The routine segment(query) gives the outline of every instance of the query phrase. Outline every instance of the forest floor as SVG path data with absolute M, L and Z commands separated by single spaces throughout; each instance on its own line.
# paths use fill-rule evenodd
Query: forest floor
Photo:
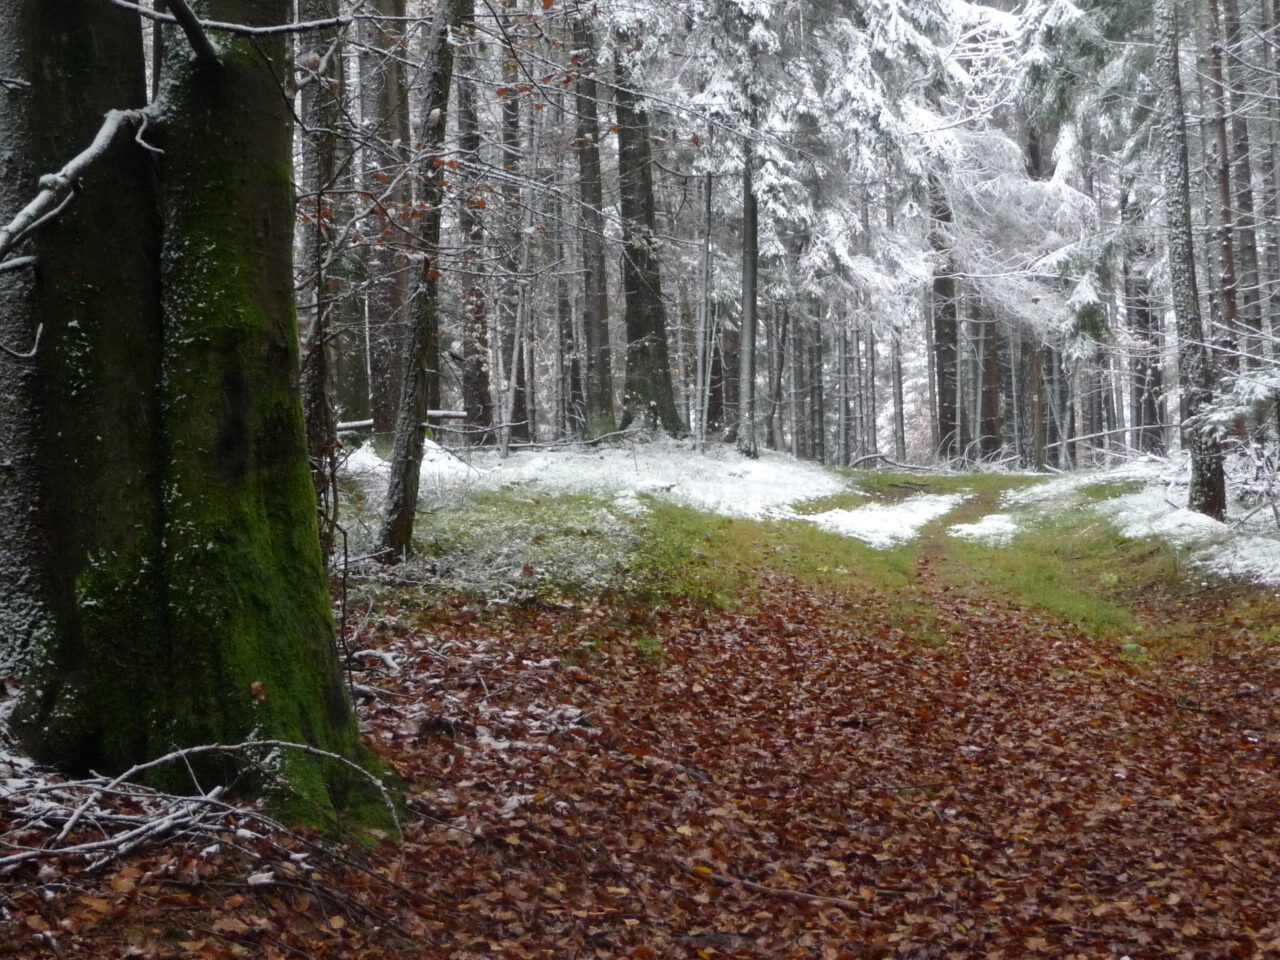
M 52 859 L 0 879 L 0 957 L 373 957 L 1188 958 L 1280 956 L 1280 604 L 1276 589 L 1220 579 L 1189 563 L 1185 548 L 1125 535 L 1091 508 L 1043 508 L 1003 544 L 953 535 L 954 525 L 989 517 L 1038 480 L 1014 476 L 942 477 L 866 474 L 781 518 L 723 517 L 641 496 L 637 508 L 603 513 L 590 497 L 515 489 L 473 495 L 454 521 L 437 514 L 427 562 L 348 582 L 346 638 L 368 741 L 404 781 L 403 843 L 385 837 L 320 857 L 315 836 L 238 832 L 231 823 L 220 846 L 181 833 L 88 871 L 82 862 Z M 872 546 L 834 531 L 850 509 L 924 497 L 954 498 L 912 538 Z M 481 517 L 501 534 L 497 550 L 511 582 L 499 593 L 445 588 L 445 563 L 478 579 L 458 558 Z M 543 566 L 575 550 L 617 567 L 611 581 L 553 576 Z M 1091 502 L 1134 495 L 1132 481 L 1099 481 L 1084 491 Z

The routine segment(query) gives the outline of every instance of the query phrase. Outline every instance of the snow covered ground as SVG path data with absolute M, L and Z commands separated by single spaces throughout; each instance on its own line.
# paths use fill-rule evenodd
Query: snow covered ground
M 921 494 L 895 503 L 872 503 L 853 509 L 802 515 L 793 510 L 796 503 L 852 490 L 850 482 L 825 468 L 765 450 L 755 461 L 741 456 L 731 447 L 712 444 L 700 455 L 689 441 L 664 441 L 517 453 L 503 461 L 491 450 L 473 452 L 464 459 L 429 443 L 422 471 L 422 493 L 427 509 L 442 507 L 469 491 L 517 487 L 550 492 L 594 494 L 622 513 L 635 514 L 644 510 L 638 496 L 645 494 L 727 516 L 747 518 L 802 519 L 884 549 L 912 540 L 924 525 L 952 511 L 966 496 Z M 1185 509 L 1186 466 L 1173 461 L 1145 458 L 1120 467 L 1062 475 L 1004 495 L 1000 510 L 971 523 L 952 525 L 948 533 L 998 546 L 1010 546 L 1019 528 L 1049 511 L 1085 506 L 1114 523 L 1128 536 L 1159 538 L 1185 548 L 1190 562 L 1208 572 L 1280 586 L 1280 538 L 1269 510 L 1257 511 L 1245 522 L 1252 505 L 1233 503 L 1231 521 L 1223 524 Z M 385 485 L 386 464 L 365 446 L 352 454 L 346 466 L 376 500 Z M 1138 491 L 1091 504 L 1085 488 L 1095 484 L 1126 481 L 1142 485 Z

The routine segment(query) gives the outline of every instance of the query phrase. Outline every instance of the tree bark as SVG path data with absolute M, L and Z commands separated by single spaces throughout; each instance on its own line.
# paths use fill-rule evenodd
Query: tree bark
M 929 238 L 937 260 L 934 270 L 932 324 L 933 353 L 937 384 L 936 392 L 938 436 L 937 457 L 946 460 L 954 459 L 963 453 L 961 438 L 960 409 L 957 400 L 958 377 L 957 326 L 957 294 L 948 233 L 951 211 L 940 184 L 930 180 L 930 203 L 932 222 Z
M 1135 341 L 1131 363 L 1132 386 L 1130 403 L 1133 447 L 1141 452 L 1162 455 L 1164 451 L 1163 419 L 1161 409 L 1163 386 L 1160 360 L 1163 348 L 1161 332 L 1153 309 L 1149 282 L 1134 262 L 1136 255 L 1145 251 L 1145 245 L 1140 243 L 1141 232 L 1135 229 L 1132 236 L 1126 236 L 1122 254 L 1122 285 L 1130 334 Z M 1137 219 L 1128 184 L 1125 188 L 1121 201 L 1120 213 L 1122 226 L 1133 227 Z
M 167 638 L 164 583 L 160 571 L 162 463 L 158 385 L 161 355 L 158 264 L 159 236 L 152 172 L 126 135 L 119 138 L 83 177 L 77 202 L 17 252 L 39 258 L 35 268 L 0 274 L 0 345 L 35 354 L 24 360 L 0 353 L 0 669 L 26 683 L 12 722 L 33 755 L 71 770 L 117 768 L 146 753 L 151 727 L 165 711 L 157 682 Z M 0 190 L 0 220 L 7 222 L 37 192 L 37 177 L 61 166 L 94 138 L 108 109 L 142 107 L 146 101 L 137 16 L 85 0 L 24 0 L 0 6 L 0 34 L 14 42 L 0 44 L 0 75 L 32 81 L 31 89 L 7 92 L 0 102 L 0 137 L 5 145 Z M 137 58 L 117 54 L 134 48 Z
M 327 50 L 334 39 L 326 32 L 317 31 L 299 39 L 305 45 L 298 59 L 307 66 L 307 82 L 301 93 L 301 112 L 303 127 L 301 183 L 303 223 L 300 246 L 300 324 L 302 359 L 301 390 L 306 421 L 308 455 L 320 522 L 321 552 L 326 561 L 332 554 L 339 511 L 337 480 L 337 417 L 333 371 L 334 337 L 330 321 L 335 296 L 329 285 L 331 199 L 325 195 L 333 189 L 337 165 L 337 131 L 341 117 L 341 49 Z M 338 16 L 338 0 L 304 0 L 298 11 L 304 20 L 317 20 Z
M 378 536 L 378 553 L 383 562 L 392 562 L 411 553 L 424 443 L 423 426 L 430 408 L 438 404 L 439 321 L 440 237 L 444 200 L 443 179 L 446 166 L 436 164 L 443 147 L 453 63 L 453 48 L 448 39 L 459 28 L 464 11 L 464 0 L 446 0 L 438 6 L 430 26 L 422 73 L 428 108 L 419 140 L 428 146 L 423 175 L 426 185 L 426 210 L 420 221 L 419 241 L 423 257 L 417 302 L 409 332 L 409 351 L 398 412 L 384 517 Z
M 408 82 L 399 56 L 405 34 L 406 0 L 373 0 L 372 18 L 369 22 L 362 62 L 365 120 L 373 135 L 366 148 L 366 191 L 381 199 L 385 212 L 375 216 L 398 217 L 412 197 L 409 179 L 403 175 L 412 139 Z M 404 240 L 391 226 L 370 229 L 367 267 L 369 271 L 367 323 L 370 406 L 375 431 L 388 434 L 394 427 L 404 376 L 412 266 L 399 247 Z
M 485 243 L 485 224 L 482 212 L 487 205 L 484 193 L 479 189 L 481 134 L 477 112 L 475 82 L 464 78 L 458 85 L 457 101 L 460 160 L 464 166 L 470 187 L 461 198 L 459 210 L 459 228 L 463 238 L 462 268 L 464 273 L 461 381 L 463 407 L 467 415 L 468 442 L 483 444 L 493 441 L 494 415 L 490 373 L 487 299 L 481 275 Z M 458 53 L 463 63 L 462 74 L 469 74 L 476 59 L 463 46 Z M 470 24 L 474 14 L 474 0 L 464 0 L 463 24 Z M 469 38 L 468 45 L 477 41 Z
M 661 286 L 660 268 L 656 252 L 657 235 L 648 114 L 630 89 L 630 79 L 620 59 L 616 63 L 615 100 L 619 132 L 619 172 L 623 241 L 622 266 L 627 344 L 623 428 L 639 419 L 674 434 L 683 430 L 675 403 L 668 353 L 665 310 Z
M 172 748 L 262 738 L 293 740 L 353 758 L 359 751 L 356 725 L 337 668 L 326 578 L 321 562 L 301 403 L 292 252 L 293 210 L 290 113 L 276 79 L 289 71 L 283 38 L 217 38 L 218 63 L 199 65 L 172 29 L 165 45 L 163 99 L 148 132 L 163 156 L 128 143 L 85 178 L 83 206 L 40 236 L 41 258 L 39 313 L 57 332 L 60 349 L 36 356 L 46 367 L 40 400 L 42 484 L 37 490 L 45 542 L 33 570 L 57 570 L 43 641 L 15 712 L 15 728 L 36 756 L 74 771 L 119 769 Z M 104 101 L 124 106 L 142 99 L 141 39 L 135 16 L 84 0 L 31 1 L 5 6 L 0 26 L 27 40 L 11 67 L 35 78 L 44 149 L 66 156 L 98 121 Z M 233 757 L 155 774 L 157 784 L 173 789 L 206 789 L 220 782 L 270 792 L 287 780 L 295 812 L 307 816 L 351 805 L 352 775 L 300 754 L 280 757 L 275 779 Z M 291 15 L 287 1 L 214 0 L 196 6 L 200 16 L 250 24 L 281 23 Z M 126 254 L 117 243 L 123 229 L 131 239 Z M 7 408 L 0 436 L 11 436 Z M 15 178 L 13 191 L 35 189 Z
M 576 16 L 573 22 L 574 55 L 579 59 L 574 101 L 577 113 L 576 145 L 580 210 L 580 241 L 583 269 L 583 308 L 582 323 L 585 339 L 585 361 L 586 437 L 596 437 L 615 431 L 617 424 L 614 406 L 611 350 L 609 331 L 608 275 L 606 257 L 602 169 L 600 160 L 599 91 L 596 75 L 599 68 L 592 31 L 584 19 Z
M 737 446 L 739 452 L 749 457 L 758 456 L 755 428 L 755 409 L 756 339 L 758 296 L 757 281 L 758 239 L 758 208 L 753 179 L 753 147 L 749 140 L 744 146 L 743 192 L 742 301 L 742 321 L 741 325 Z
M 1207 75 L 1212 112 L 1213 147 L 1212 172 L 1217 191 L 1219 227 L 1218 239 L 1221 270 L 1217 292 L 1221 301 L 1223 333 L 1221 337 L 1215 337 L 1227 351 L 1227 364 L 1234 369 L 1238 364 L 1238 358 L 1234 355 L 1240 331 L 1237 257 L 1236 252 L 1234 203 L 1227 117 L 1229 106 L 1224 73 L 1220 26 L 1220 12 L 1217 0 L 1209 0 L 1209 21 L 1210 28 Z
M 1217 439 L 1198 419 L 1212 398 L 1213 369 L 1203 338 L 1196 278 L 1190 210 L 1190 183 L 1179 59 L 1179 32 L 1175 0 L 1156 0 L 1157 55 L 1161 112 L 1161 139 L 1169 249 L 1169 269 L 1179 341 L 1178 354 L 1182 388 L 1182 425 L 1184 442 L 1190 452 L 1192 465 L 1188 508 L 1222 520 L 1225 515 L 1225 491 L 1222 456 Z

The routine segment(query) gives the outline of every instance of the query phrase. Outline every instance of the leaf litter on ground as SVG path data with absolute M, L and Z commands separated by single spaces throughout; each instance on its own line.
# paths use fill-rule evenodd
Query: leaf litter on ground
M 1212 656 L 1136 665 L 1117 648 L 1034 611 L 953 589 L 927 551 L 915 560 L 914 587 L 929 600 L 945 643 L 924 646 L 903 628 L 890 596 L 856 590 L 820 591 L 774 573 L 761 576 L 737 608 L 656 607 L 614 590 L 501 604 L 392 581 L 378 597 L 384 613 L 365 622 L 356 679 L 382 693 L 361 707 L 365 738 L 408 784 L 404 841 L 326 861 L 307 860 L 308 837 L 228 834 L 216 850 L 184 838 L 125 857 L 105 876 L 56 860 L 3 878 L 2 939 L 13 956 L 600 957 L 1265 957 L 1280 951 L 1280 900 L 1273 888 L 1280 861 L 1280 701 L 1275 650 L 1227 624 Z M 282 874 L 271 863 L 304 864 Z

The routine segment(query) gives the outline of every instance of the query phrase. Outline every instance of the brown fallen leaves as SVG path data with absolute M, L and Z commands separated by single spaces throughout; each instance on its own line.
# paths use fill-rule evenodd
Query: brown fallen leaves
M 190 857 L 179 846 L 133 858 L 125 884 L 69 874 L 51 888 L 33 874 L 4 879 L 5 941 L 14 954 L 75 956 L 576 957 L 1249 958 L 1280 954 L 1280 717 L 1275 656 L 1263 649 L 1154 669 L 1126 664 L 1113 650 L 1029 613 L 937 591 L 937 613 L 951 640 L 942 648 L 925 648 L 896 630 L 883 599 L 815 595 L 787 581 L 768 581 L 748 614 L 635 610 L 586 601 L 491 612 L 459 601 L 441 604 L 382 626 L 378 639 L 402 669 L 363 676 L 389 694 L 367 707 L 368 739 L 411 784 L 405 842 L 340 875 L 277 874 L 269 885 L 231 884 L 239 863 L 228 853 L 164 875 L 163 859 Z

